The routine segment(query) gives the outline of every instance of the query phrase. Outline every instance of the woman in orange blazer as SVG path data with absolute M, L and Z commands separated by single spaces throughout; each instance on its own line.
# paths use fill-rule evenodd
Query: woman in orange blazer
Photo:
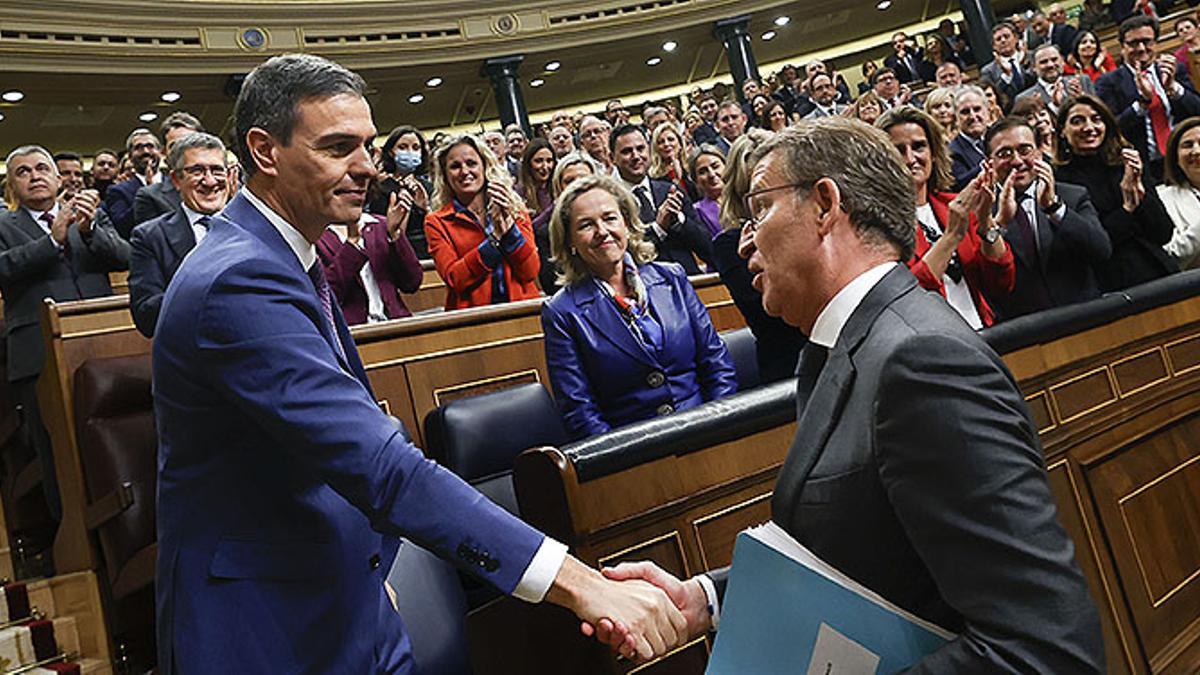
M 950 166 L 944 133 L 939 123 L 923 112 L 907 105 L 886 111 L 875 124 L 887 133 L 913 175 L 917 215 L 914 256 L 907 264 L 923 288 L 938 291 L 969 325 L 976 329 L 993 325 L 994 314 L 985 296 L 1003 297 L 1012 291 L 1015 280 L 1015 262 L 999 228 L 992 221 L 992 171 L 984 170 L 958 195 L 937 191 L 950 183 Z
M 540 265 L 530 218 L 522 206 L 522 201 L 513 191 L 508 173 L 487 148 L 472 136 L 463 135 L 443 144 L 435 153 L 433 211 L 426 216 L 425 230 L 430 252 L 438 272 L 447 285 L 446 310 L 482 306 L 537 297 L 541 294 L 535 284 Z

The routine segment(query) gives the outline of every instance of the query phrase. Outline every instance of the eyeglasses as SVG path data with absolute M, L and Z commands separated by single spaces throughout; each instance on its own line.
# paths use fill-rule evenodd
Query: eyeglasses
M 1158 41 L 1154 38 L 1131 38 L 1124 41 L 1123 45 L 1129 48 L 1144 47 L 1149 47 L 1154 45 Z
M 746 211 L 750 216 L 747 224 L 756 227 L 762 222 L 770 205 L 757 198 L 762 195 L 779 190 L 800 188 L 805 185 L 798 183 L 792 184 L 788 184 L 764 188 L 750 192 L 745 195 L 744 200 Z
M 227 167 L 216 165 L 211 166 L 207 165 L 191 165 L 182 168 L 181 171 L 190 178 L 195 179 L 202 179 L 206 174 L 210 174 L 216 179 L 221 180 L 227 177 Z
M 1035 156 L 1039 151 L 1036 145 L 1028 144 L 1022 144 L 1015 148 L 1009 147 L 1001 148 L 993 152 L 993 157 L 1005 161 L 1013 160 L 1014 156 L 1019 155 L 1023 158 L 1029 158 Z

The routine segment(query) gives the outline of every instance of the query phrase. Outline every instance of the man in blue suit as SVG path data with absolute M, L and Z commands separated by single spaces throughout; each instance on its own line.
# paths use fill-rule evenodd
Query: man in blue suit
M 960 88 L 955 97 L 956 118 L 960 132 L 948 143 L 952 162 L 951 168 L 954 179 L 954 191 L 962 191 L 978 174 L 986 155 L 983 143 L 984 135 L 988 127 L 988 105 L 983 90 L 972 84 Z
M 1189 78 L 1187 64 L 1177 64 L 1172 55 L 1157 56 L 1159 25 L 1154 17 L 1138 14 L 1120 24 L 1118 35 L 1122 51 L 1123 65 L 1099 78 L 1096 83 L 1096 92 L 1117 118 L 1122 133 L 1138 150 L 1156 181 L 1161 181 L 1167 141 L 1171 127 L 1189 117 L 1200 114 L 1200 101 Z
M 379 408 L 348 330 L 319 265 L 314 244 L 328 224 L 359 219 L 375 169 L 369 152 L 375 132 L 360 76 L 312 55 L 285 55 L 269 60 L 249 74 L 235 105 L 235 127 L 248 184 L 213 221 L 209 233 L 178 269 L 164 300 L 154 346 L 155 411 L 159 430 L 157 620 L 161 672 L 411 673 L 415 669 L 406 632 L 385 591 L 384 580 L 403 535 L 509 593 L 533 603 L 545 599 L 571 609 L 591 626 L 627 625 L 636 637 L 618 646 L 628 656 L 650 657 L 679 645 L 685 623 L 677 609 L 656 588 L 611 583 L 566 553 L 566 548 L 518 520 L 424 456 Z
M 129 284 L 130 308 L 137 329 L 147 337 L 153 337 L 163 298 L 168 285 L 184 258 L 207 233 L 212 217 L 224 207 L 228 198 L 226 151 L 222 142 L 213 135 L 196 131 L 174 142 L 168 154 L 169 179 L 174 182 L 182 203 L 178 209 L 152 219 L 135 227 L 130 241 L 131 253 Z
M 105 195 L 105 207 L 117 232 L 125 239 L 129 238 L 135 225 L 134 204 L 137 192 L 145 186 L 156 184 L 164 179 L 159 168 L 161 157 L 161 148 L 158 138 L 149 129 L 139 128 L 132 131 L 127 138 L 126 149 L 129 154 L 135 174 L 132 178 L 110 186 Z

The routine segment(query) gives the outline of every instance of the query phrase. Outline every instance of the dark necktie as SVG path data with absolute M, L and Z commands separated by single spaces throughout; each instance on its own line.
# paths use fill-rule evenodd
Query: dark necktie
M 42 214 L 39 219 L 43 222 L 47 231 L 51 232 L 51 236 L 53 239 L 52 229 L 52 225 L 54 221 L 53 215 L 48 211 Z M 70 242 L 68 236 L 60 245 L 60 254 L 70 265 Z M 57 245 L 57 240 L 54 240 Z
M 1024 82 L 1021 64 L 1015 59 L 1011 59 L 1010 64 L 1012 68 L 1012 82 L 1015 90 L 1019 92 L 1024 90 Z
M 1017 226 L 1017 230 L 1025 248 L 1029 251 L 1035 266 L 1040 267 L 1040 256 L 1037 245 L 1037 235 L 1036 230 L 1030 221 L 1027 213 L 1024 207 L 1024 202 L 1032 198 L 1028 195 L 1022 195 L 1018 200 L 1018 207 L 1015 215 L 1013 219 Z
M 332 331 L 333 342 L 336 347 L 338 354 L 345 358 L 345 353 L 341 343 L 333 311 L 331 290 L 324 273 L 321 262 L 319 260 L 307 271 L 320 300 L 324 315 L 327 320 Z
M 828 357 L 829 349 L 809 340 L 803 347 L 799 356 L 797 370 L 797 398 L 798 422 L 805 408 Z
M 209 230 L 211 225 L 211 217 L 209 216 L 205 215 L 196 221 L 205 231 Z
M 637 186 L 634 191 L 639 203 L 641 212 L 640 217 L 644 224 L 649 225 L 655 221 L 655 209 L 645 186 Z

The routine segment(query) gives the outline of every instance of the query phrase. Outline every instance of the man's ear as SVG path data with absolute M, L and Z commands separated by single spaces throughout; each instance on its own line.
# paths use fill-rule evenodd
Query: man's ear
M 278 175 L 276 152 L 277 144 L 276 139 L 268 132 L 258 127 L 252 127 L 246 134 L 244 141 L 251 157 L 256 166 L 257 171 L 265 175 L 274 176 Z
M 818 209 L 818 230 L 823 234 L 828 233 L 832 228 L 833 218 L 841 208 L 842 200 L 839 187 L 835 181 L 828 177 L 823 177 L 816 182 L 811 191 L 812 197 Z

